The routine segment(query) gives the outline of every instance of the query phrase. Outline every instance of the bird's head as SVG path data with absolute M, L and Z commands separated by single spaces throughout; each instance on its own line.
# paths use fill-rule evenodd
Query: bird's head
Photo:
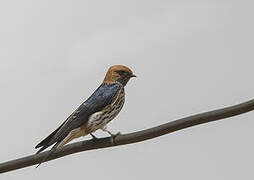
M 107 72 L 103 82 L 106 83 L 113 83 L 117 82 L 123 84 L 121 85 L 125 86 L 129 80 L 133 77 L 137 77 L 133 73 L 128 67 L 121 65 L 114 65 L 109 68 Z

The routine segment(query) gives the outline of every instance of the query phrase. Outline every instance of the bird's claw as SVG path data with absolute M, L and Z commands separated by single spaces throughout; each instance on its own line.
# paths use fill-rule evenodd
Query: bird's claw
M 122 134 L 119 132 L 115 134 L 112 134 L 111 132 L 111 142 L 115 144 L 116 142 L 115 143 L 115 138 L 120 135 Z
M 91 133 L 89 134 L 92 136 L 92 140 L 96 141 L 96 140 L 100 139 L 98 138 L 94 135 Z

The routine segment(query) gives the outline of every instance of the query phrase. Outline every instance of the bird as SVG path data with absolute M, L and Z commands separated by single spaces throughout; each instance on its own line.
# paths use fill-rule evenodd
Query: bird
M 92 133 L 99 129 L 100 129 L 106 132 L 111 136 L 113 140 L 119 134 L 114 134 L 107 130 L 107 124 L 111 121 L 118 115 L 122 108 L 124 104 L 125 100 L 125 92 L 124 88 L 130 79 L 136 76 L 129 67 L 122 65 L 112 65 L 108 70 L 101 85 L 96 89 L 92 95 L 77 108 L 59 127 L 39 143 L 37 144 L 35 148 L 41 148 L 35 153 L 38 154 L 49 147 L 54 144 L 54 145 L 49 152 L 53 152 L 58 149 L 62 147 L 73 139 L 78 138 L 82 136 L 91 135 L 94 140 L 98 138 Z M 36 166 L 38 167 L 45 159 Z

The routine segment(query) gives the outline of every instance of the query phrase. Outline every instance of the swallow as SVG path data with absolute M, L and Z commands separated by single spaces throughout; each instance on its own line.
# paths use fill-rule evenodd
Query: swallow
M 118 115 L 122 108 L 124 104 L 125 100 L 125 92 L 124 88 L 128 82 L 132 78 L 137 76 L 133 74 L 130 68 L 122 65 L 116 65 L 109 68 L 102 83 L 89 98 L 76 109 L 58 128 L 39 143 L 37 144 L 35 148 L 40 148 L 36 154 L 41 152 L 49 147 L 54 144 L 51 150 L 52 152 L 62 147 L 73 139 L 88 135 L 90 134 L 93 138 L 96 138 L 92 133 L 99 129 L 100 129 L 108 133 L 113 137 L 116 136 L 107 130 L 107 124 L 111 121 Z M 41 162 L 37 167 L 42 163 Z

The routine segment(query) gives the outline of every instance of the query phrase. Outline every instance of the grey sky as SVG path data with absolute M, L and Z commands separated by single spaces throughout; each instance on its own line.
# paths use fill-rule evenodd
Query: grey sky
M 129 66 L 139 78 L 130 81 L 126 88 L 127 96 L 125 105 L 118 117 L 109 124 L 109 129 L 115 132 L 127 133 L 161 124 L 178 118 L 239 103 L 254 98 L 253 70 L 254 14 L 254 1 L 243 0 L 239 1 L 216 0 L 190 1 L 185 0 L 171 1 L 131 0 L 127 1 L 119 0 L 76 1 L 58 0 L 1 0 L 0 5 L 0 85 L 1 89 L 0 98 L 1 119 L 0 134 L 2 147 L 0 157 L 1 162 L 35 153 L 34 146 L 52 131 L 99 86 L 108 67 L 115 64 L 121 64 Z M 127 180 L 132 179 L 216 180 L 224 180 L 253 179 L 254 151 L 253 139 L 254 113 L 251 112 L 240 116 L 183 130 L 178 132 L 141 143 L 100 150 L 90 151 L 76 154 L 43 164 L 37 169 L 31 167 L 1 175 L 1 179 L 34 179 L 38 180 L 51 179 L 68 179 L 73 178 L 110 180 L 115 179 Z M 107 136 L 102 132 L 97 132 L 96 136 Z

